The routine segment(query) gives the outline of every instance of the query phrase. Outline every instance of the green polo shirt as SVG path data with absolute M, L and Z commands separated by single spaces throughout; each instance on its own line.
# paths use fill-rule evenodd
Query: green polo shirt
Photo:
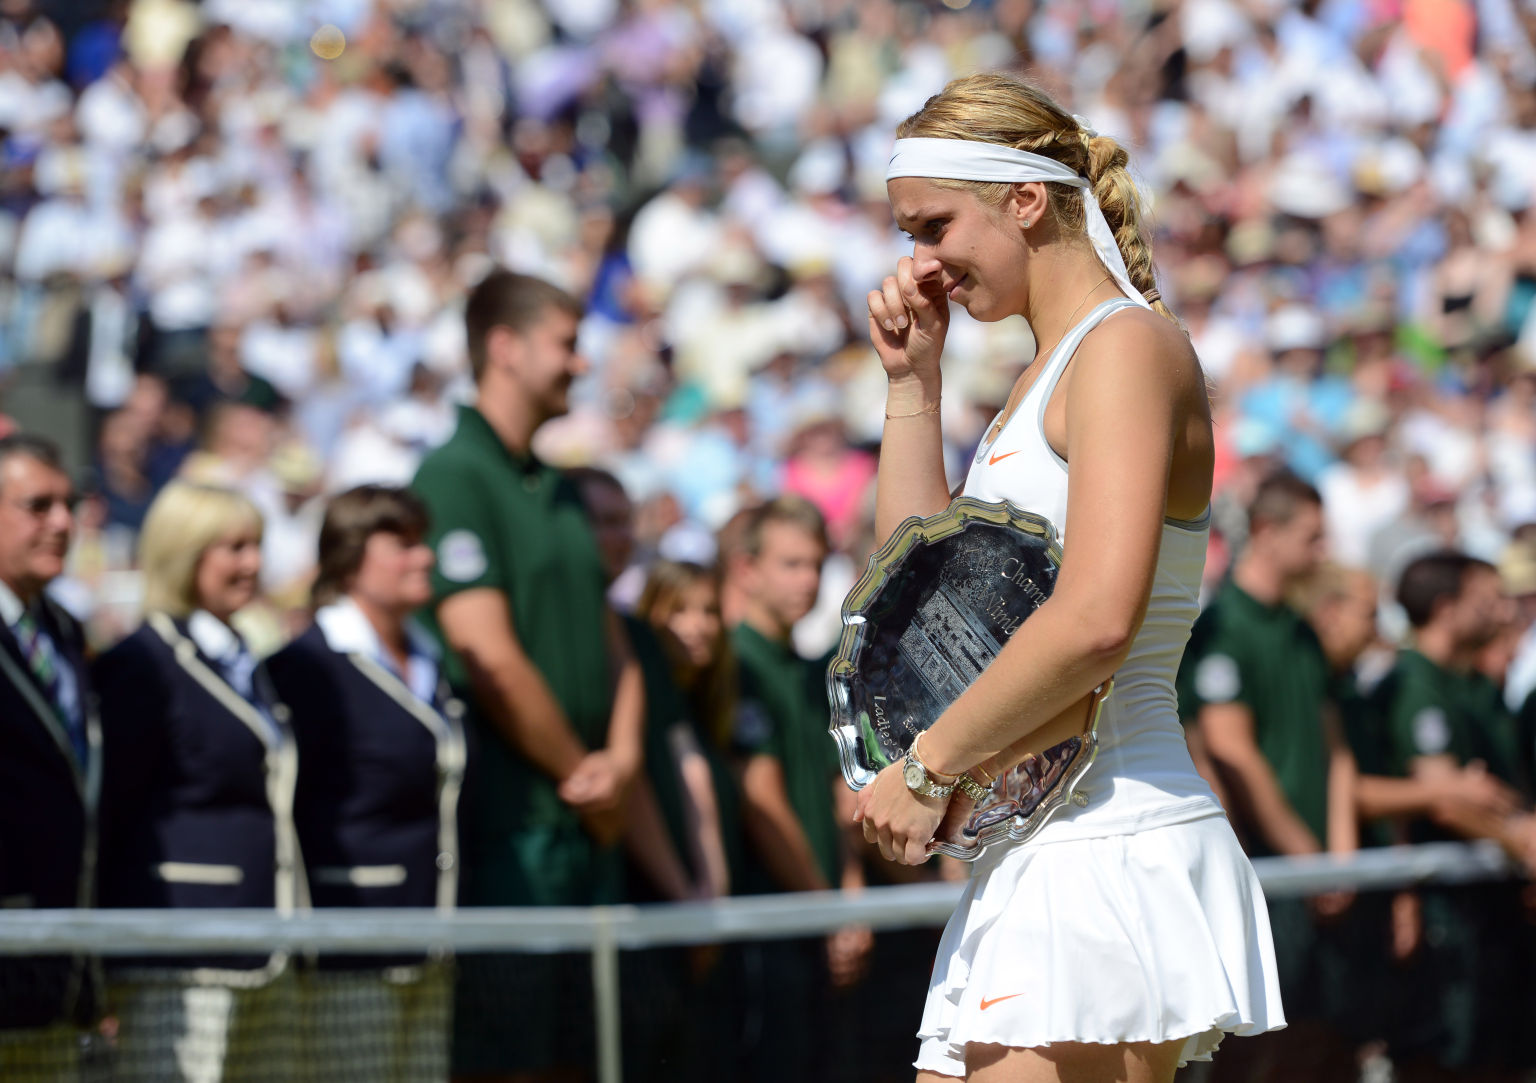
M 770 754 L 780 761 L 790 802 L 800 820 L 822 872 L 832 886 L 839 885 L 841 872 L 841 839 L 835 813 L 832 788 L 839 770 L 835 744 L 829 732 L 829 711 L 825 687 L 825 667 L 798 656 L 790 644 L 774 642 L 744 623 L 731 633 L 740 668 L 740 700 L 733 742 L 738 755 Z M 752 894 L 779 891 L 761 860 L 749 856 L 743 890 Z
M 1490 773 L 1519 788 L 1524 782 L 1516 726 L 1494 684 L 1479 673 L 1463 673 L 1442 667 L 1414 649 L 1400 651 L 1396 665 L 1377 691 L 1389 745 L 1389 768 L 1394 775 L 1408 776 L 1414 758 L 1447 755 L 1463 766 L 1477 759 L 1485 763 Z M 1460 837 L 1420 820 L 1412 826 L 1413 841 L 1445 840 Z
M 1326 841 L 1328 752 L 1323 718 L 1330 687 L 1329 667 L 1317 637 L 1305 620 L 1287 605 L 1261 603 L 1228 579 L 1195 623 L 1176 680 L 1182 717 L 1192 721 L 1205 705 L 1236 703 L 1247 707 L 1252 714 L 1256 741 L 1289 803 L 1321 843 Z M 1271 853 L 1256 831 L 1250 841 L 1255 856 Z
M 423 620 L 429 630 L 443 641 L 435 616 L 436 605 L 460 591 L 487 587 L 506 594 L 514 629 L 524 651 L 543 676 L 580 739 L 591 749 L 605 743 L 612 701 L 606 630 L 605 576 L 585 511 L 576 489 L 560 473 L 532 456 L 511 453 L 478 410 L 464 405 L 453 437 L 423 460 L 412 486 L 428 507 L 431 519 L 428 540 L 437 557 L 433 572 L 434 599 Z M 485 883 L 528 874 L 551 881 L 550 891 L 533 891 L 528 901 L 588 902 L 582 882 L 591 874 L 589 844 L 574 812 L 557 796 L 555 781 L 521 757 L 475 704 L 463 659 L 444 645 L 446 677 L 470 706 L 469 721 L 475 739 L 472 781 L 466 791 L 466 859 L 490 866 Z M 500 859 L 518 846 L 525 850 L 502 869 Z
M 1415 1036 L 1442 1067 L 1467 1070 L 1490 1065 L 1519 1052 L 1528 1018 L 1526 944 L 1529 935 L 1516 883 L 1490 882 L 1464 885 L 1430 885 L 1420 891 L 1424 934 L 1413 1000 L 1422 1007 Z M 1480 759 L 1494 775 L 1518 787 L 1523 778 L 1515 723 L 1492 682 L 1480 674 L 1459 672 L 1441 666 L 1414 649 L 1400 651 L 1393 671 L 1379 684 L 1376 697 L 1389 742 L 1393 773 L 1406 775 L 1417 757 L 1448 756 L 1461 765 Z M 1414 842 L 1453 840 L 1462 837 L 1421 818 L 1409 824 L 1409 838 Z
M 1392 776 L 1390 742 L 1375 697 L 1362 689 L 1357 673 L 1351 672 L 1334 674 L 1330 686 L 1330 697 L 1338 710 L 1343 736 L 1355 759 L 1360 775 Z M 1363 821 L 1360 826 L 1360 847 L 1386 846 L 1397 841 L 1395 822 L 1388 817 Z

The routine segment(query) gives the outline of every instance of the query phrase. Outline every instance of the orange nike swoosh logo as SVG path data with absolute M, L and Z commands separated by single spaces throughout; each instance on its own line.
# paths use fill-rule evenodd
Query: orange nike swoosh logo
M 980 1007 L 983 1011 L 1000 1002 L 1019 996 L 1024 995 L 1021 993 L 1016 994 L 1012 994 L 990 999 L 983 998 L 980 1003 Z
M 993 453 L 989 459 L 989 465 L 994 465 L 998 462 L 1012 455 L 1019 453 L 1019 451 L 1015 450 L 998 455 Z

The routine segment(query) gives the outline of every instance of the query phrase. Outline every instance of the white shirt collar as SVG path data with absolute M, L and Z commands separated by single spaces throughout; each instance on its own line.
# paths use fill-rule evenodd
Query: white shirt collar
M 199 609 L 191 614 L 187 622 L 188 633 L 201 652 L 211 659 L 222 661 L 232 656 L 243 646 L 243 642 L 234 630 L 207 611 Z
M 385 658 L 385 652 L 376 630 L 363 612 L 351 598 L 344 595 L 336 601 L 322 607 L 315 613 L 315 620 L 328 646 L 339 653 L 360 653 L 375 659 Z M 436 662 L 438 657 L 437 644 L 411 621 L 406 621 L 405 631 L 411 652 Z
M 0 580 L 0 618 L 7 627 L 14 626 L 26 610 L 25 606 L 11 588 L 4 582 Z

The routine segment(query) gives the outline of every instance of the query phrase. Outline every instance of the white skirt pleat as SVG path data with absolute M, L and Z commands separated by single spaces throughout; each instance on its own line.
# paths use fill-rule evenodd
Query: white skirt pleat
M 1258 881 L 1224 814 L 1135 833 L 1016 847 L 982 857 L 941 940 L 921 1026 L 918 1068 L 963 1077 L 968 1042 L 1035 1049 L 1063 1042 L 1107 1044 L 1185 1040 L 1179 1063 L 1208 1059 L 1226 1034 L 1251 1035 L 1285 1026 L 1267 911 Z

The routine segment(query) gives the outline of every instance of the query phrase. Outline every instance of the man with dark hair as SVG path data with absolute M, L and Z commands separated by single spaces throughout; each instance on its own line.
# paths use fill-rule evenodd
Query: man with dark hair
M 0 750 L 0 905 L 8 909 L 89 907 L 94 901 L 96 815 L 101 773 L 99 728 L 85 660 L 84 638 L 78 624 L 43 591 L 63 570 L 74 526 L 71 483 L 51 442 L 21 433 L 0 439 Z M 81 1029 L 95 1012 L 98 984 L 95 963 L 87 958 L 0 958 L 0 1077 L 7 1079 L 57 1079 L 76 1074 L 81 1053 Z
M 466 322 L 478 389 L 475 405 L 462 407 L 454 437 L 424 460 L 412 486 L 430 509 L 435 596 L 428 622 L 447 648 L 447 677 L 472 708 L 467 722 L 476 744 L 465 787 L 464 905 L 588 905 L 618 902 L 622 891 L 622 865 L 617 848 L 625 794 L 642 761 L 643 693 L 640 675 L 618 617 L 607 607 L 603 564 L 576 486 L 532 454 L 531 442 L 540 425 L 566 411 L 569 386 L 586 368 L 576 348 L 580 304 L 546 282 L 500 270 L 488 274 L 467 299 Z M 584 1035 L 572 1022 L 591 1018 L 590 975 L 582 956 L 462 959 L 456 1018 L 455 1072 L 468 1075 L 528 1074 L 532 1078 L 567 1078 L 590 1060 Z M 515 1039 L 505 1030 L 510 1017 L 519 1020 Z
M 497 270 L 488 274 L 472 292 L 466 304 L 465 315 L 468 350 L 472 373 L 478 386 L 491 361 L 493 332 L 499 328 L 524 335 L 542 323 L 553 309 L 577 320 L 584 314 L 581 303 L 564 290 L 541 279 L 504 270 Z M 550 416 L 558 416 L 565 412 L 563 405 Z
M 1321 498 L 1310 484 L 1284 472 L 1261 482 L 1249 507 L 1249 542 L 1210 604 L 1195 622 L 1177 679 L 1181 714 L 1193 727 L 1218 776 L 1231 817 L 1252 856 L 1354 851 L 1358 837 L 1353 797 L 1355 766 L 1330 700 L 1330 669 L 1314 631 L 1286 601 L 1287 593 L 1316 569 L 1325 551 Z M 1345 1007 L 1330 1002 L 1332 959 L 1321 942 L 1317 922 L 1334 919 L 1348 905 L 1349 896 L 1334 894 L 1303 902 L 1277 899 L 1269 907 L 1290 1035 L 1282 1041 L 1261 1037 L 1225 1054 L 1215 1071 L 1222 1079 L 1329 1078 L 1327 1064 L 1351 1059 L 1328 1019 Z M 1297 1028 L 1308 1032 L 1305 1041 L 1295 1041 Z
M 1399 653 L 1397 664 L 1378 689 L 1377 699 L 1389 747 L 1390 769 L 1404 777 L 1435 782 L 1475 764 L 1528 796 L 1515 726 L 1495 685 L 1475 669 L 1478 653 L 1502 630 L 1510 615 L 1510 601 L 1503 597 L 1497 569 L 1461 552 L 1442 550 L 1413 559 L 1401 574 L 1396 595 L 1412 626 L 1412 645 Z M 1405 1032 L 1417 1040 L 1396 1052 L 1401 1059 L 1421 1058 L 1451 1072 L 1524 1070 L 1532 1064 L 1525 1027 L 1530 988 L 1529 939 L 1516 884 L 1495 883 L 1425 889 L 1420 896 L 1422 930 L 1414 982 L 1421 1014 Z M 1491 837 L 1530 867 L 1536 847 L 1536 820 L 1526 811 L 1503 813 L 1468 811 L 1455 818 L 1415 819 L 1407 828 L 1411 842 Z

